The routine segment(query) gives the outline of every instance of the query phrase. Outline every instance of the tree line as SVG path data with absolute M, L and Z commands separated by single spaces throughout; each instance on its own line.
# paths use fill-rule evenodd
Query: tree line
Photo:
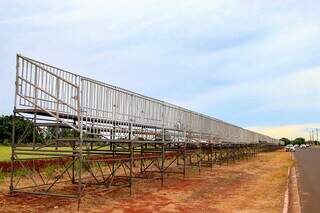
M 46 127 L 45 132 L 38 128 L 34 128 L 33 122 L 30 120 L 24 119 L 20 117 L 15 117 L 15 138 L 16 142 L 19 141 L 19 143 L 28 144 L 33 142 L 33 130 L 35 133 L 35 143 L 43 143 L 47 140 L 51 139 L 56 133 L 60 136 L 67 137 L 73 137 L 75 133 L 72 129 L 57 129 L 53 127 Z M 0 118 L 0 144 L 6 145 L 10 145 L 12 140 L 13 119 L 13 115 L 2 115 Z
M 296 145 L 306 144 L 305 138 L 299 137 L 293 140 L 291 140 L 287 138 L 281 138 L 280 141 L 284 142 L 284 145 L 293 144 L 293 145 L 298 144 Z

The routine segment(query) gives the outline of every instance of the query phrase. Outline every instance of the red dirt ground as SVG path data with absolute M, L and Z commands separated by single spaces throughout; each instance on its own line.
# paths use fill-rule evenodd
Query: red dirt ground
M 162 188 L 159 180 L 134 180 L 133 194 L 130 197 L 128 189 L 115 189 L 110 192 L 105 189 L 94 186 L 88 186 L 81 202 L 81 212 L 94 212 L 98 213 L 111 212 L 140 212 L 253 212 L 282 212 L 283 200 L 287 178 L 287 169 L 292 163 L 289 154 L 281 151 L 266 153 L 259 154 L 257 157 L 228 165 L 216 166 L 212 171 L 208 168 L 203 168 L 200 176 L 196 170 L 190 171 L 187 178 L 183 179 L 181 176 L 171 175 L 166 178 Z M 29 196 L 20 195 L 15 197 L 11 197 L 6 194 L 8 184 L 7 180 L 0 186 L 0 212 L 75 212 L 77 208 L 77 202 L 73 200 L 39 196 Z

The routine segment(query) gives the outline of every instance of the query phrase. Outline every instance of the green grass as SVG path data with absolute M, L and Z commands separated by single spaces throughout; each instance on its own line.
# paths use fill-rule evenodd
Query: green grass
M 0 161 L 10 161 L 11 155 L 11 147 L 9 146 L 0 145 Z M 37 155 L 18 155 L 22 158 L 42 158 L 51 157 L 53 156 Z M 72 151 L 72 148 L 70 147 L 60 147 L 57 149 L 61 150 L 66 151 Z M 55 150 L 55 147 L 47 147 L 42 150 L 45 152 L 44 150 Z M 105 147 L 101 149 L 99 150 L 109 150 L 109 147 Z M 24 147 L 24 149 L 32 149 L 31 147 L 27 148 L 28 147 Z M 67 154 L 62 152 L 61 152 L 57 152 L 61 154 Z
M 0 145 L 0 161 L 10 161 L 11 157 L 11 148 L 10 146 L 6 146 Z M 35 155 L 20 155 L 22 154 L 18 155 L 22 158 L 38 158 L 51 157 L 53 156 Z M 72 150 L 72 148 L 68 147 L 59 147 L 59 150 Z M 48 147 L 44 149 L 47 150 L 53 150 L 56 148 L 52 147 Z M 28 149 L 30 148 L 24 147 L 24 149 Z M 31 146 L 30 149 L 32 149 Z M 62 151 L 61 154 L 63 154 Z
M 1 146 L 0 144 L 0 161 L 9 161 L 11 156 L 11 147 L 9 146 Z

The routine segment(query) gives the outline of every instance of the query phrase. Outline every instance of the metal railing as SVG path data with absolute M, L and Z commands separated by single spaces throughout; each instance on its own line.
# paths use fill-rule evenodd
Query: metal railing
M 87 134 L 102 136 L 107 139 L 114 139 L 127 137 L 131 130 L 142 131 L 143 128 L 145 132 L 160 130 L 163 134 L 167 131 L 168 135 L 178 135 L 178 140 L 176 136 L 171 140 L 193 141 L 197 142 L 204 141 L 208 141 L 235 143 L 256 143 L 263 141 L 270 143 L 278 143 L 278 141 L 269 137 L 228 123 L 169 103 L 145 96 L 114 86 L 75 74 L 23 56 L 17 55 L 17 85 L 18 107 L 22 107 L 36 109 L 45 111 L 50 115 L 69 125 L 75 129 L 82 130 Z M 80 124 L 81 119 L 84 121 Z M 75 121 L 79 122 L 75 125 Z M 135 137 L 139 137 L 138 133 Z

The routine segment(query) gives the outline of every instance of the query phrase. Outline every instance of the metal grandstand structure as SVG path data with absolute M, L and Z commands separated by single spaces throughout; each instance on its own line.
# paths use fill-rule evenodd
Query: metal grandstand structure
M 86 186 L 96 184 L 105 187 L 130 187 L 130 193 L 134 178 L 158 178 L 163 183 L 166 174 L 173 173 L 185 176 L 189 167 L 197 167 L 200 173 L 202 165 L 211 167 L 215 164 L 226 162 L 255 155 L 262 145 L 278 145 L 278 140 L 181 107 L 159 100 L 141 95 L 130 91 L 60 69 L 21 55 L 17 55 L 15 100 L 14 105 L 10 193 L 26 193 L 52 195 L 76 198 L 80 201 L 81 196 Z M 31 145 L 21 143 L 26 134 L 19 138 L 15 136 L 16 118 L 28 119 L 32 125 L 24 131 L 33 131 L 33 140 Z M 35 136 L 40 133 L 45 136 L 45 140 L 39 142 Z

